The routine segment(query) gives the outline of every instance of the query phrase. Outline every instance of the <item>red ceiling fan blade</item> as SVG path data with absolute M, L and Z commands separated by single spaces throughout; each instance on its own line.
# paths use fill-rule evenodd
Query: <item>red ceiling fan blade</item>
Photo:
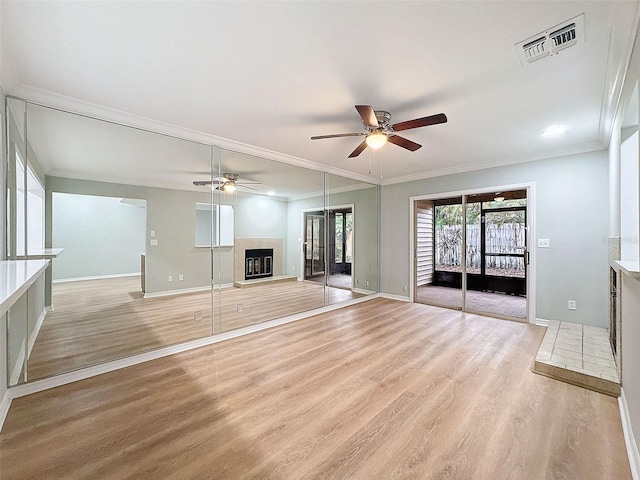
M 355 107 L 360 115 L 364 124 L 369 127 L 374 128 L 378 128 L 379 124 L 372 106 L 366 105 L 356 105 Z
M 350 158 L 356 157 L 366 149 L 367 145 L 366 141 L 364 141 L 347 157 Z
M 343 134 L 332 134 L 328 135 L 312 136 L 311 139 L 313 140 L 330 138 L 349 137 L 356 136 L 360 136 L 367 135 L 364 133 L 347 133 Z
M 443 123 L 447 123 L 447 116 L 443 113 L 438 114 L 402 122 L 392 125 L 393 131 L 399 131 L 432 125 Z
M 419 149 L 422 145 L 416 143 L 403 137 L 396 135 L 388 135 L 388 142 L 392 143 L 406 149 L 411 151 L 415 151 Z

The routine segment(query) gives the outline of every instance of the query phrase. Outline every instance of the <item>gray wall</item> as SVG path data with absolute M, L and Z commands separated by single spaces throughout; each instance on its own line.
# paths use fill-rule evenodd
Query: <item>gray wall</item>
M 53 260 L 53 279 L 65 279 L 122 274 L 140 273 L 140 255 L 145 252 L 146 208 L 121 202 L 121 198 L 61 193 L 53 193 L 52 247 L 64 249 L 63 253 Z
M 410 284 L 409 242 L 410 228 L 409 197 L 414 196 L 484 188 L 491 192 L 493 186 L 535 182 L 535 238 L 550 238 L 550 249 L 536 249 L 534 259 L 536 263 L 536 317 L 549 320 L 561 320 L 603 327 L 608 327 L 608 277 L 607 260 L 608 194 L 607 166 L 608 162 L 606 151 L 600 151 L 434 178 L 382 187 L 381 244 L 381 264 L 382 280 L 381 291 L 397 295 L 406 295 L 403 287 Z M 567 299 L 577 300 L 577 310 L 570 312 L 567 308 Z
M 47 195 L 47 202 L 51 202 L 53 192 L 71 193 L 112 197 L 145 199 L 147 204 L 146 259 L 147 293 L 154 293 L 207 286 L 210 278 L 210 260 L 209 249 L 195 247 L 195 204 L 199 202 L 203 203 L 210 200 L 210 195 L 206 192 L 192 192 L 70 179 L 55 177 L 47 177 L 46 189 Z M 150 230 L 155 230 L 158 245 L 150 246 Z M 47 231 L 51 233 L 51 216 L 47 214 Z M 178 282 L 179 273 L 184 275 L 184 281 Z M 173 282 L 168 281 L 168 275 L 173 276 Z
M 622 304 L 621 338 L 622 372 L 622 384 L 628 408 L 633 431 L 636 441 L 640 440 L 640 279 L 622 274 L 621 298 Z
M 50 204 L 53 192 L 70 193 L 93 196 L 144 199 L 147 203 L 147 216 L 145 238 L 146 261 L 147 293 L 156 293 L 168 291 L 205 287 L 210 284 L 210 248 L 195 248 L 195 233 L 196 203 L 207 203 L 211 201 L 211 195 L 208 191 L 194 192 L 88 181 L 54 177 L 47 177 L 46 189 L 47 195 L 46 201 Z M 287 223 L 287 210 L 285 202 L 267 197 L 244 197 L 239 195 L 232 204 L 235 214 L 235 237 L 276 237 L 286 239 Z M 214 250 L 214 267 L 221 275 L 214 278 L 215 283 L 225 285 L 233 282 L 233 247 L 221 247 Z M 51 242 L 52 222 L 52 212 L 47 212 L 47 239 Z M 158 245 L 150 246 L 150 233 L 154 229 Z M 68 248 L 54 238 L 57 247 Z M 184 276 L 184 281 L 177 281 L 180 274 Z M 171 274 L 174 282 L 167 282 Z M 54 275 L 58 275 L 54 264 Z M 136 244 L 133 249 L 141 249 Z M 61 259 L 67 252 L 60 254 Z

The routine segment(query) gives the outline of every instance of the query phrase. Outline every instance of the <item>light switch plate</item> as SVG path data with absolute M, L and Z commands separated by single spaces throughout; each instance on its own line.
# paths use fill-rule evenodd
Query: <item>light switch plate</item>
M 544 239 L 540 238 L 539 240 L 538 238 L 538 247 L 541 248 L 549 248 L 550 246 L 550 240 L 548 239 Z
M 158 245 L 158 241 L 157 239 L 153 239 L 150 241 L 150 245 L 153 246 L 154 246 Z

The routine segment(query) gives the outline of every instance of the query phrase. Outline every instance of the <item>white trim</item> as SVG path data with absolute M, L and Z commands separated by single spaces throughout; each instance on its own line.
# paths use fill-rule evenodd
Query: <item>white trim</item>
M 207 291 L 213 290 L 211 286 L 203 286 L 199 287 L 195 287 L 183 289 L 166 291 L 155 292 L 149 293 L 145 293 L 143 297 L 145 299 L 161 297 L 177 295 Z M 219 286 L 223 288 L 226 284 Z M 219 287 L 217 286 L 214 288 L 218 289 Z
M 10 408 L 12 400 L 12 397 L 9 391 L 7 390 L 4 395 L 0 403 L 0 432 L 3 426 Z
M 223 289 L 230 288 L 234 287 L 234 283 L 224 283 L 226 284 L 214 285 L 212 286 L 213 290 L 219 290 Z
M 640 480 L 640 455 L 633 431 L 627 403 L 623 387 L 621 389 L 621 393 L 618 399 L 619 407 L 624 438 L 633 480 Z
M 576 155 L 598 151 L 607 150 L 607 146 L 599 141 L 595 141 L 552 150 L 531 156 L 523 156 L 516 160 L 511 158 L 493 162 L 488 162 L 480 164 L 476 163 L 440 169 L 427 172 L 420 172 L 413 174 L 383 179 L 380 184 L 384 186 L 421 180 L 481 170 L 492 168 L 505 167 L 531 162 L 553 159 L 558 157 Z
M 9 387 L 8 392 L 10 399 L 18 398 L 113 371 L 201 347 L 218 343 L 223 341 L 264 330 L 310 317 L 368 301 L 379 297 L 379 293 L 368 297 L 363 297 L 297 314 L 253 325 L 211 336 L 155 350 L 71 372 L 57 376 Z
M 411 298 L 409 296 L 405 296 L 393 294 L 385 293 L 381 293 L 379 297 L 383 298 L 400 301 L 405 302 L 412 302 Z
M 38 335 L 41 328 L 43 324 L 45 317 L 47 313 L 46 307 L 41 313 L 31 334 L 29 338 L 27 359 L 29 358 Z
M 142 274 L 139 272 L 135 273 L 128 273 L 118 274 L 100 275 L 94 276 L 78 277 L 59 279 L 52 280 L 52 284 L 63 283 L 80 281 L 91 280 L 95 280 L 115 278 L 128 277 L 140 276 Z
M 25 361 L 26 353 L 26 345 L 23 339 L 18 357 L 15 364 L 13 367 L 11 375 L 9 381 L 9 385 L 14 385 L 18 383 L 22 372 Z
M 377 293 L 377 292 L 370 290 L 358 288 L 354 288 L 351 290 L 355 293 L 366 295 L 373 295 Z
M 549 327 L 550 323 L 550 320 L 538 318 L 535 319 L 535 320 L 530 323 L 532 323 L 536 325 L 545 327 Z
M 374 177 L 335 167 L 232 140 L 174 125 L 95 104 L 34 87 L 21 85 L 6 95 L 26 101 L 32 104 L 98 119 L 124 126 L 161 134 L 210 146 L 215 146 L 232 151 L 276 161 L 291 165 L 303 167 L 312 170 L 332 174 L 368 183 L 379 184 L 380 180 Z M 80 176 L 76 174 L 68 177 L 74 178 L 112 183 L 131 184 L 131 180 L 116 177 L 102 178 L 98 175 L 88 175 Z M 69 176 L 64 170 L 51 170 L 47 175 L 54 176 Z M 160 187 L 166 186 L 155 182 L 149 182 L 143 186 Z M 165 188 L 184 189 L 184 186 L 173 185 Z M 140 185 L 140 181 L 135 184 Z

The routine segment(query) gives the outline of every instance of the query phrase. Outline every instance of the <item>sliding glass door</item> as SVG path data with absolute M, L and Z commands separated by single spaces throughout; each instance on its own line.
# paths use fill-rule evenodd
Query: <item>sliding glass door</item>
M 414 298 L 418 302 L 500 317 L 519 319 L 527 319 L 527 268 L 528 262 L 527 239 L 527 191 L 523 189 L 504 192 L 475 193 L 458 197 L 414 201 L 415 223 L 415 285 Z

